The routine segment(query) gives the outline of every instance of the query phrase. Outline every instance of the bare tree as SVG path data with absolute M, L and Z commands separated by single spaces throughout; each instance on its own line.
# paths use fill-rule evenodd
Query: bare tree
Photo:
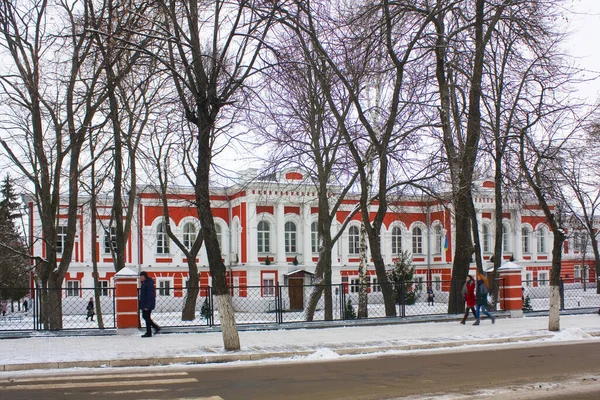
M 78 200 L 81 150 L 98 109 L 105 99 L 105 93 L 99 85 L 99 72 L 92 67 L 90 44 L 81 22 L 84 18 L 82 1 L 50 3 L 42 0 L 21 2 L 2 0 L 0 4 L 0 44 L 5 55 L 4 73 L 0 77 L 1 93 L 5 110 L 2 127 L 13 134 L 9 137 L 3 137 L 0 141 L 6 157 L 29 181 L 33 187 L 36 206 L 41 219 L 42 231 L 38 239 L 43 241 L 46 249 L 46 258 L 34 268 L 36 281 L 41 288 L 50 290 L 42 292 L 41 319 L 46 329 L 60 329 L 62 325 L 61 287 L 72 257 L 79 210 Z M 66 233 L 57 243 L 61 200 L 66 192 L 68 197 Z M 54 24 L 58 20 L 65 25 Z

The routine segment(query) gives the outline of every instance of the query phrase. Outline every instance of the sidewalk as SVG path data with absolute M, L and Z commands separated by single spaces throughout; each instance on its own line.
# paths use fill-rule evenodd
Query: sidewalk
M 498 318 L 493 326 L 489 320 L 482 320 L 481 326 L 472 326 L 472 316 L 464 326 L 456 321 L 311 329 L 254 331 L 240 331 L 241 351 L 233 353 L 224 351 L 220 332 L 200 333 L 161 333 L 150 338 L 140 338 L 141 332 L 133 330 L 113 335 L 91 336 L 43 336 L 0 340 L 0 371 L 9 371 L 39 369 L 164 365 L 176 363 L 193 363 L 197 364 L 260 360 L 278 358 L 309 359 L 325 359 L 351 354 L 364 354 L 394 351 L 419 351 L 439 348 L 507 343 L 585 340 L 595 340 L 600 334 L 600 317 L 596 314 L 586 315 L 561 315 L 561 332 L 551 332 L 547 331 L 548 317 Z

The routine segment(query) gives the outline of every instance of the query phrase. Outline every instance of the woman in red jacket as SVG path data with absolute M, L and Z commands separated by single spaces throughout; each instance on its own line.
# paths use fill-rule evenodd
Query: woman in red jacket
M 463 318 L 460 323 L 464 325 L 469 314 L 469 310 L 471 310 L 474 316 L 477 320 L 477 315 L 475 310 L 476 302 L 476 297 L 475 292 L 476 284 L 473 277 L 470 274 L 467 278 L 467 281 L 463 287 L 462 291 L 463 297 L 466 303 L 466 309 Z

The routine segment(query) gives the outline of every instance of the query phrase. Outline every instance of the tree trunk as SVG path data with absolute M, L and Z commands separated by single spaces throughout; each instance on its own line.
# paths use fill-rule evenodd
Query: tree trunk
M 199 279 L 198 268 L 194 260 L 188 259 L 189 275 L 188 285 L 187 290 L 185 303 L 182 312 L 182 321 L 193 321 L 195 318 L 195 314 L 197 301 L 200 290 L 199 283 Z
M 63 290 L 61 286 L 62 280 L 54 276 L 48 280 L 48 295 L 47 297 L 48 301 L 45 305 L 48 324 L 48 329 L 53 330 L 60 330 L 63 328 L 62 313 L 62 292 Z

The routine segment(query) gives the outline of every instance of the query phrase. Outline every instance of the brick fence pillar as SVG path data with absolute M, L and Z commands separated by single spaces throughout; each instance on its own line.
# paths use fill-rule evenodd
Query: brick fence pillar
M 118 329 L 131 328 L 139 328 L 138 303 L 138 274 L 134 271 L 126 267 L 116 273 L 114 277 L 116 313 L 116 326 Z
M 510 312 L 511 317 L 523 317 L 522 282 L 522 267 L 512 262 L 507 262 L 498 269 L 500 279 L 502 279 L 502 284 L 499 295 L 501 308 Z

